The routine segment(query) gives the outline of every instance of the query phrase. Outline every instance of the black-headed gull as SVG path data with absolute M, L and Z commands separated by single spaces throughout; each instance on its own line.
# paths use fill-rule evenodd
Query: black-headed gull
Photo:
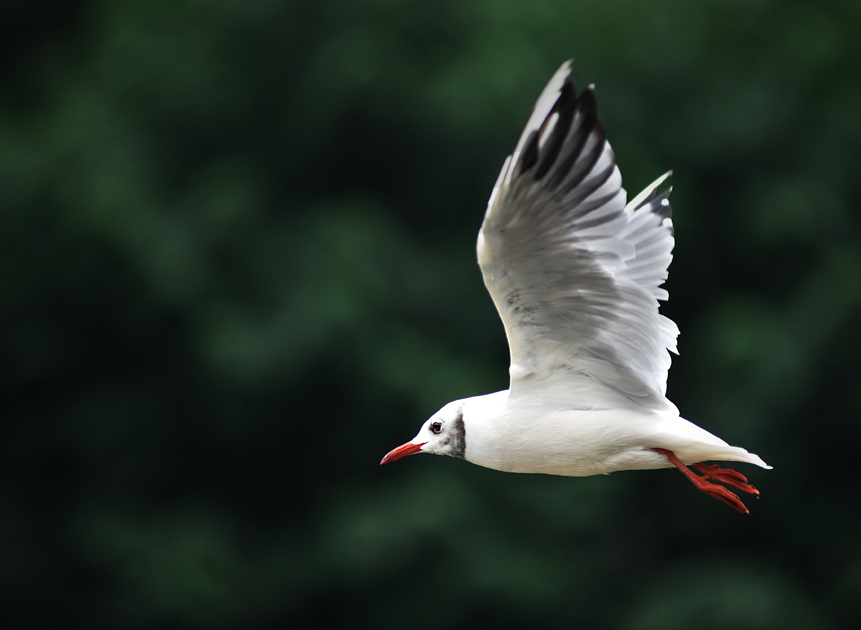
M 450 402 L 425 422 L 416 437 L 385 455 L 382 464 L 419 452 L 454 456 L 488 468 L 511 472 L 582 476 L 626 470 L 677 467 L 700 489 L 744 513 L 749 511 L 735 494 L 712 480 L 755 495 L 759 492 L 738 472 L 700 463 L 709 460 L 746 462 L 770 468 L 759 456 L 731 445 L 682 417 L 665 395 L 670 352 L 676 352 L 677 325 L 659 313 L 658 300 L 668 300 L 668 292 L 659 286 L 666 280 L 674 242 L 668 186 L 660 190 L 670 173 L 660 177 L 627 205 L 619 170 L 598 114 L 592 85 L 577 96 L 567 61 L 553 76 L 539 98 L 512 155 L 506 159 L 490 197 L 477 242 L 477 255 L 484 281 L 502 319 L 511 350 L 510 389 Z

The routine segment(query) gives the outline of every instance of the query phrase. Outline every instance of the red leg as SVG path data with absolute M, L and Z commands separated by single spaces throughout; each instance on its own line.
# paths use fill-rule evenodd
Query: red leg
M 734 493 L 721 486 L 708 482 L 712 479 L 752 494 L 759 495 L 759 493 L 753 486 L 749 484 L 744 476 L 734 470 L 718 468 L 718 465 L 708 466 L 701 464 L 694 464 L 695 468 L 705 475 L 701 477 L 696 474 L 682 462 L 673 452 L 666 449 L 654 448 L 653 450 L 665 456 L 701 491 L 722 501 L 741 513 L 749 513 L 749 511 Z

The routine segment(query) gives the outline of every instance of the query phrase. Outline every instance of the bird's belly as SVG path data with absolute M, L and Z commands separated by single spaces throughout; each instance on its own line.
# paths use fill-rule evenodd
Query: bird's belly
M 472 449 L 468 437 L 466 459 L 479 465 L 507 472 L 536 473 L 570 476 L 586 476 L 623 470 L 664 468 L 670 465 L 666 458 L 650 449 L 655 445 L 653 426 L 661 420 L 652 413 L 633 414 L 624 412 L 599 410 L 554 412 L 541 418 L 524 414 L 519 417 L 513 415 L 494 428 L 493 435 L 488 435 L 477 449 Z

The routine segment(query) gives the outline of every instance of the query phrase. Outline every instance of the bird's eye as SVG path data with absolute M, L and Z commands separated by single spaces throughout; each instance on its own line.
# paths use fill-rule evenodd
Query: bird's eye
M 438 421 L 437 421 L 430 423 L 430 429 L 434 434 L 438 434 L 441 432 L 442 428 L 442 422 Z

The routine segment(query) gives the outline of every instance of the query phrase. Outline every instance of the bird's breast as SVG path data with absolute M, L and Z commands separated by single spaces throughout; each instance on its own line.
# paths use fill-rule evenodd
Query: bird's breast
M 656 418 L 651 412 L 634 412 L 623 410 L 566 410 L 518 409 L 514 408 L 492 421 L 476 424 L 474 429 L 468 425 L 465 458 L 472 463 L 506 472 L 537 473 L 570 476 L 586 476 L 628 469 L 656 468 L 665 467 L 666 461 L 649 449 Z

